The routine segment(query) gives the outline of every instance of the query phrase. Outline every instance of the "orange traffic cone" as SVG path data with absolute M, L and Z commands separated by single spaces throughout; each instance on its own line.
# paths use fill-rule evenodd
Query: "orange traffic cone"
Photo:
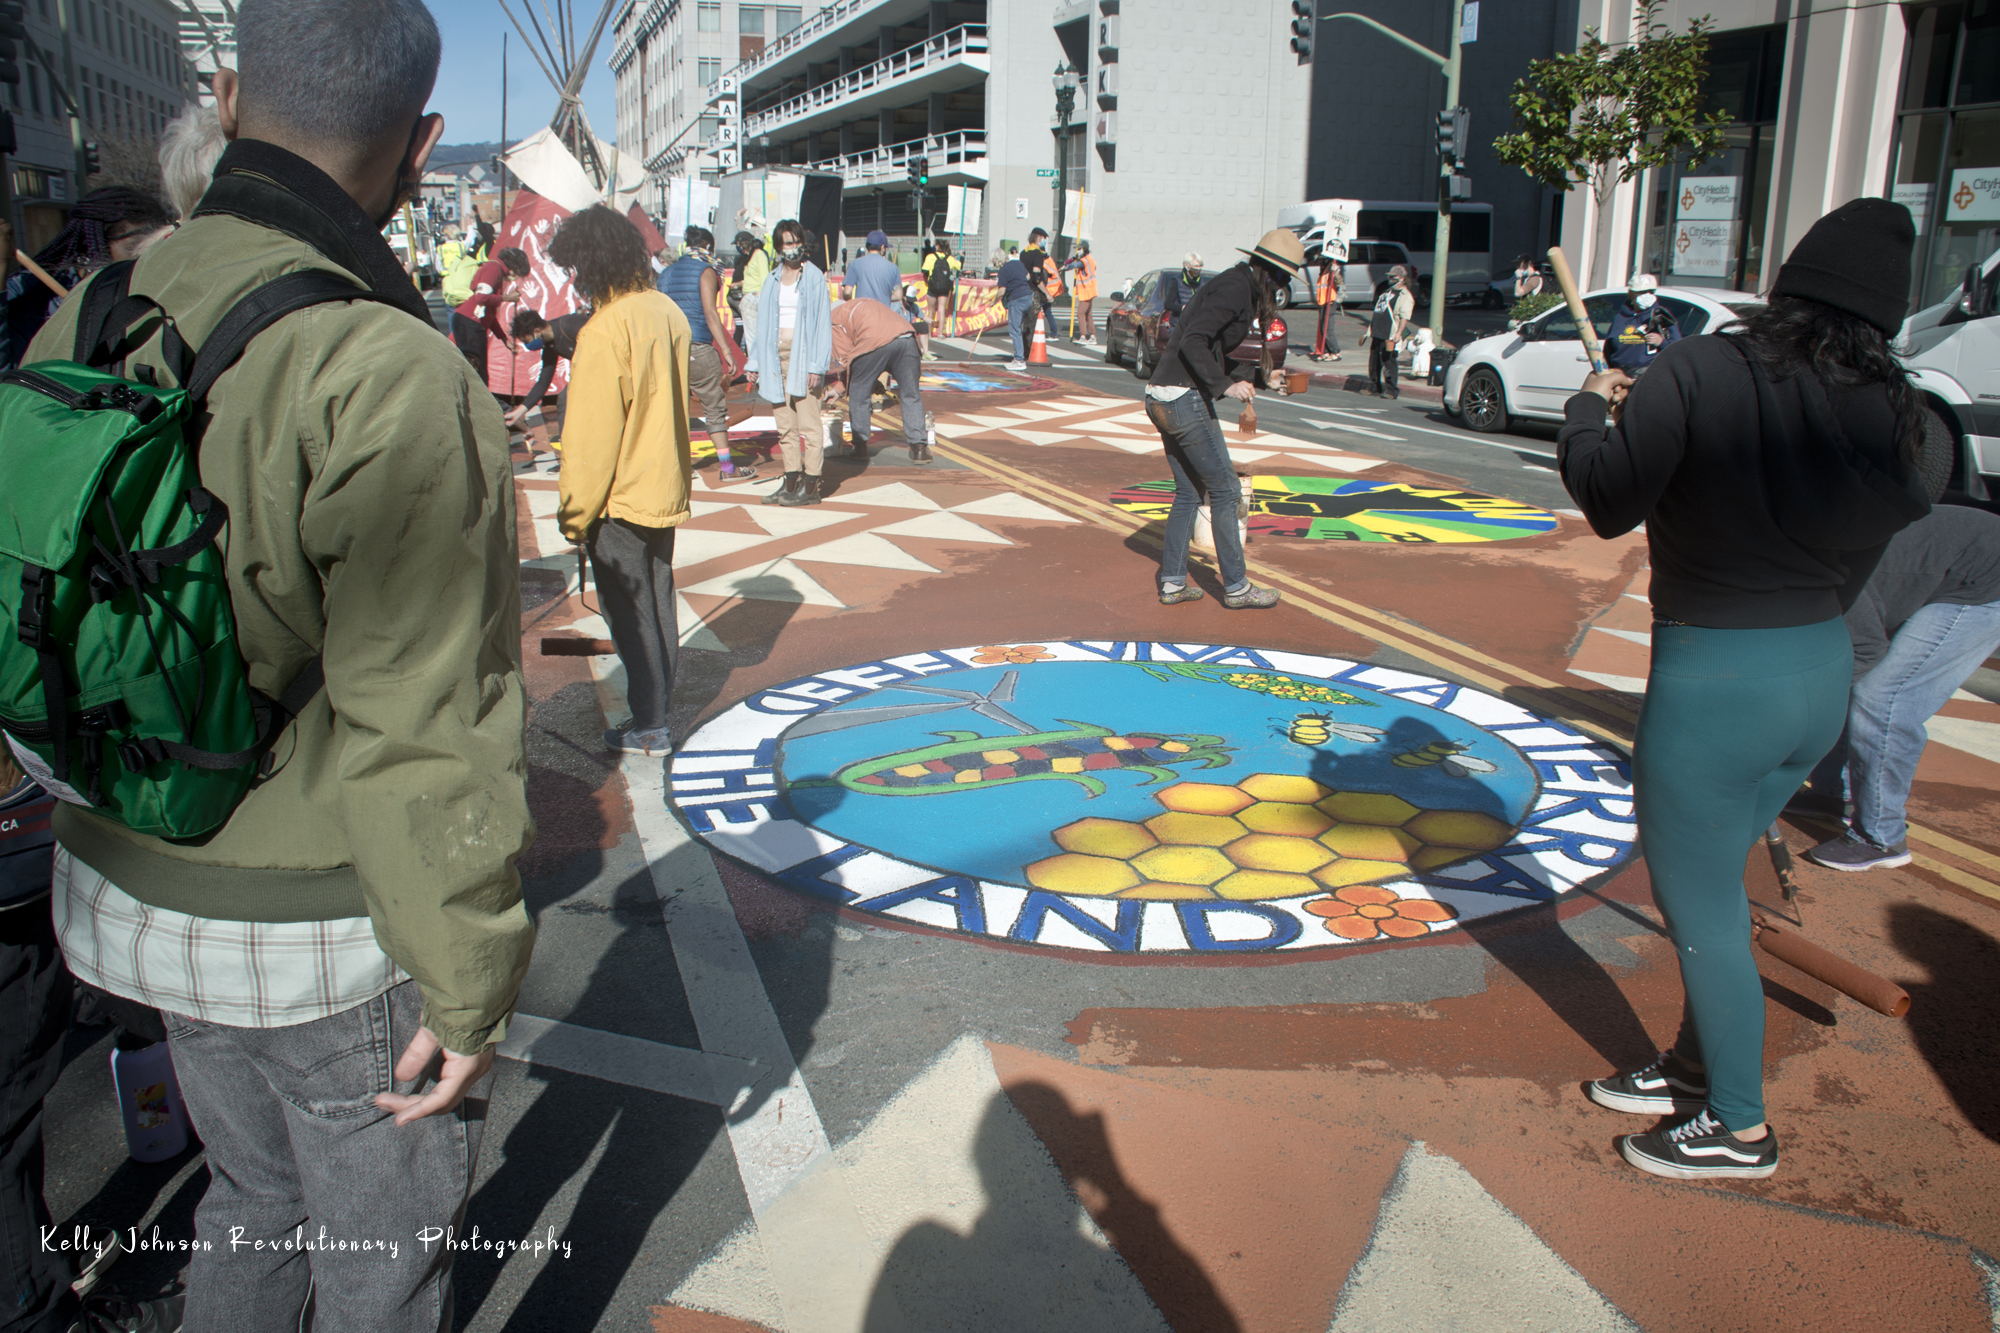
M 1050 364 L 1047 348 L 1046 328 L 1048 319 L 1038 313 L 1035 319 L 1034 334 L 1026 360 L 1028 364 L 1045 366 Z

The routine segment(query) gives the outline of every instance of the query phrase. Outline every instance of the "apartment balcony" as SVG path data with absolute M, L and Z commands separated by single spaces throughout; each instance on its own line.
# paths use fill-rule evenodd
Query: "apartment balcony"
M 988 178 L 987 144 L 983 130 L 945 134 L 893 144 L 874 150 L 812 162 L 807 170 L 842 175 L 845 191 L 857 191 L 889 183 L 906 184 L 908 163 L 915 159 L 928 159 L 931 185 L 953 184 L 983 186 Z
M 809 64 L 837 60 L 839 47 L 874 43 L 881 25 L 922 23 L 928 14 L 928 0 L 838 0 L 805 19 L 801 26 L 769 42 L 758 55 L 729 71 L 737 76 L 741 87 L 778 77 L 793 78 Z
M 744 116 L 743 133 L 747 142 L 767 134 L 795 135 L 833 129 L 883 105 L 904 105 L 934 93 L 944 93 L 982 85 L 991 67 L 986 27 L 969 25 L 956 28 L 817 86 L 776 105 Z

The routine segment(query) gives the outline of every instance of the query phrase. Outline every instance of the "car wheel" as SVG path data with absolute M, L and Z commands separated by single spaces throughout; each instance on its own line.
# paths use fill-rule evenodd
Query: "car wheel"
M 1134 374 L 1143 381 L 1149 381 L 1155 367 L 1153 355 L 1147 339 L 1143 335 L 1135 342 L 1135 351 L 1132 362 Z
M 1289 284 L 1274 292 L 1274 306 L 1280 310 L 1288 309 L 1291 304 L 1291 295 Z
M 1497 310 L 1503 308 L 1504 302 L 1500 293 L 1489 288 L 1484 301 L 1484 308 L 1490 310 Z
M 1483 433 L 1499 433 L 1507 430 L 1508 418 L 1502 385 L 1491 370 L 1481 368 L 1468 374 L 1462 384 L 1459 405 L 1460 414 L 1471 429 Z
M 1110 365 L 1121 365 L 1123 359 L 1117 340 L 1111 328 L 1107 326 L 1105 337 L 1105 362 Z
M 1924 413 L 1924 431 L 1920 470 L 1933 503 L 1946 490 L 1965 491 L 1964 448 L 1959 436 L 1934 408 L 1926 406 Z

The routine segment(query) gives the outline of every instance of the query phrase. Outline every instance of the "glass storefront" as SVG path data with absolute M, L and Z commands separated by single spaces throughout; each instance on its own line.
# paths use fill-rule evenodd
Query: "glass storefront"
M 1642 252 L 1645 268 L 1666 283 L 1687 287 L 1753 290 L 1762 271 L 1764 237 L 1785 42 L 1783 25 L 1721 32 L 1711 38 L 1705 101 L 1732 114 L 1722 153 L 1703 161 L 1682 160 L 1648 173 L 1651 202 Z
M 1913 310 L 1943 301 L 1963 281 L 1966 271 L 2000 248 L 2000 0 L 1906 6 L 1909 37 L 1889 197 L 1910 207 L 1919 237 L 1912 291 Z

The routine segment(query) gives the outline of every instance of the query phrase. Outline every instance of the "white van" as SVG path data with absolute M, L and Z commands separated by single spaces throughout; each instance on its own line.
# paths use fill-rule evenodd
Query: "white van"
M 1406 249 L 1422 283 L 1428 285 L 1434 263 L 1437 205 L 1433 202 L 1361 200 L 1350 236 L 1398 243 Z M 1493 276 L 1491 248 L 1492 206 L 1488 203 L 1453 203 L 1446 297 L 1474 297 L 1484 300 Z M 1337 208 L 1349 208 L 1355 201 L 1318 200 L 1280 208 L 1275 225 L 1293 230 L 1312 248 L 1311 232 L 1322 227 Z
M 1950 486 L 1981 502 L 2000 497 L 2000 250 L 1968 270 L 1964 282 L 1943 301 L 1908 318 L 1893 345 L 1937 420 L 1931 428 L 1934 437 L 1939 426 L 1949 432 L 1957 453 Z

